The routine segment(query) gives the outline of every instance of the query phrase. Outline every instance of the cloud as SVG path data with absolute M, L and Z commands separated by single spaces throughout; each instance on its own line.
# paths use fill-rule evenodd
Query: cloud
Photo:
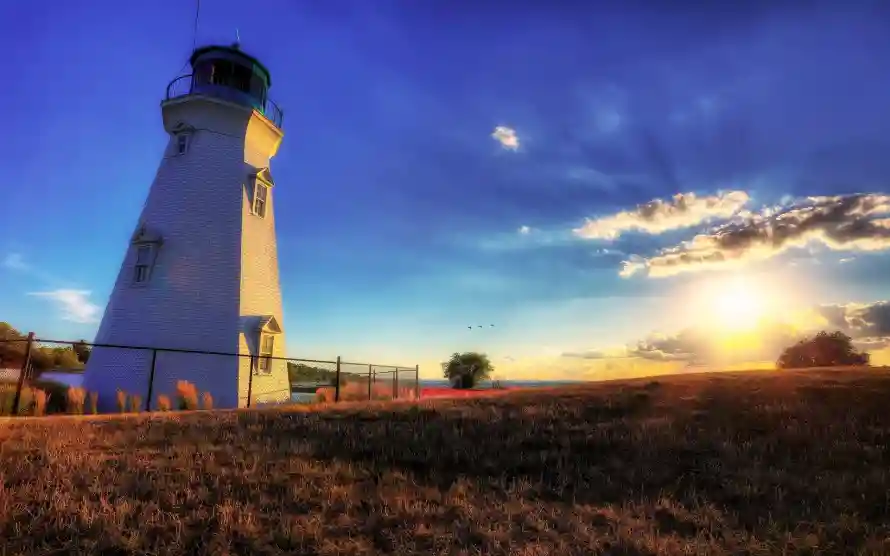
M 613 357 L 602 350 L 587 350 L 589 351 L 575 352 L 566 352 L 561 354 L 562 357 L 596 360 L 597 359 L 603 359 Z
M 531 228 L 527 225 L 523 225 L 518 228 L 518 233 L 522 235 L 527 235 L 531 232 Z
M 774 361 L 783 349 L 801 339 L 802 333 L 788 324 L 778 320 L 763 320 L 756 329 L 734 339 L 731 343 L 731 348 L 727 349 L 727 339 L 714 334 L 712 329 L 700 326 L 686 328 L 672 334 L 654 333 L 623 348 L 610 350 L 594 349 L 562 353 L 562 357 L 589 360 L 635 359 L 663 363 L 681 363 L 685 366 L 721 366 L 768 361 Z
M 28 270 L 30 267 L 24 260 L 23 256 L 18 253 L 10 253 L 5 256 L 2 262 L 2 266 L 9 269 L 21 271 Z
M 710 350 L 707 339 L 697 330 L 690 328 L 682 331 L 674 335 L 654 334 L 645 339 L 640 341 L 634 347 L 629 347 L 628 351 L 630 356 L 659 361 L 679 361 L 696 362 L 705 358 Z
M 520 145 L 520 140 L 514 129 L 506 126 L 496 126 L 491 136 L 500 143 L 503 148 L 514 151 L 518 149 Z
M 85 290 L 57 289 L 59 290 L 40 292 L 32 292 L 28 294 L 34 296 L 47 299 L 54 303 L 61 312 L 62 319 L 78 323 L 86 324 L 90 324 L 98 322 L 100 311 L 100 307 L 88 300 L 92 292 Z
M 650 277 L 663 277 L 691 271 L 703 270 L 771 258 L 789 249 L 817 243 L 834 250 L 871 251 L 890 249 L 890 218 L 875 218 L 890 213 L 890 195 L 876 194 L 854 194 L 834 196 L 811 197 L 788 207 L 770 210 L 765 214 L 754 214 L 742 221 L 727 223 L 677 246 L 665 249 L 650 258 L 632 257 L 624 262 L 620 275 L 626 277 L 643 271 Z
M 633 230 L 649 234 L 660 234 L 666 231 L 690 227 L 716 219 L 726 219 L 736 215 L 750 198 L 745 191 L 728 191 L 709 196 L 699 197 L 692 193 L 681 193 L 668 200 L 656 199 L 637 206 L 634 210 L 620 212 L 616 214 L 595 219 L 586 219 L 584 225 L 572 231 L 578 236 L 587 239 L 615 239 L 623 233 Z
M 848 334 L 852 338 L 862 347 L 869 349 L 875 349 L 890 345 L 890 301 L 885 300 L 868 303 L 829 304 L 820 305 L 815 308 L 816 313 L 824 319 L 828 325 Z

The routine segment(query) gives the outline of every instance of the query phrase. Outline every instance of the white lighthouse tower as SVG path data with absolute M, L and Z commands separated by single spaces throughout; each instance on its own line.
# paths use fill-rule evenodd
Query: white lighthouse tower
M 84 387 L 98 394 L 101 411 L 114 409 L 117 389 L 146 398 L 152 373 L 151 406 L 155 407 L 158 394 L 174 395 L 177 380 L 188 380 L 201 392 L 211 392 L 216 407 L 245 407 L 250 386 L 252 403 L 281 401 L 290 398 L 286 362 L 268 357 L 283 357 L 285 348 L 274 216 L 274 181 L 268 167 L 282 140 L 282 112 L 266 97 L 272 80 L 267 68 L 236 46 L 209 46 L 196 49 L 190 59 L 192 73 L 171 82 L 161 106 L 164 128 L 170 137 L 135 229 L 127 241 L 125 254 L 95 340 L 96 344 L 85 371 Z M 167 348 L 159 351 L 104 347 L 100 345 Z

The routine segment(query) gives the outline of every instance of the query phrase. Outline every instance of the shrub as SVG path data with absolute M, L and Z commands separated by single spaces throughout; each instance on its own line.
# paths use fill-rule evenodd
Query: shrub
M 91 392 L 88 394 L 89 406 L 89 412 L 94 415 L 98 415 L 98 392 Z
M 212 395 L 208 392 L 204 392 L 202 395 L 202 399 L 203 409 L 208 410 L 213 409 L 213 399 Z
M 195 385 L 185 380 L 181 380 L 177 382 L 176 388 L 178 403 L 178 408 L 181 410 L 193 410 L 198 409 L 198 394 Z
M 72 386 L 68 388 L 66 395 L 66 410 L 68 414 L 77 415 L 82 415 L 83 413 L 85 397 L 86 391 L 82 388 Z
M 126 412 L 127 406 L 127 394 L 122 390 L 118 388 L 116 395 L 117 407 L 120 414 Z
M 139 413 L 142 409 L 142 401 L 141 396 L 137 395 L 130 395 L 130 411 L 135 413 Z
M 159 395 L 157 399 L 157 409 L 160 411 L 170 411 L 172 406 L 171 401 L 169 397 L 165 395 Z

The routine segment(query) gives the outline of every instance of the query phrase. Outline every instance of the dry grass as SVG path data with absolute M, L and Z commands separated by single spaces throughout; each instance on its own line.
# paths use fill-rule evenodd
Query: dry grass
M 157 398 L 157 407 L 158 411 L 162 411 L 163 412 L 167 411 L 171 411 L 172 407 L 172 403 L 169 396 L 163 395 L 159 395 Z
M 392 400 L 394 391 L 398 399 L 407 400 L 415 399 L 415 387 L 400 387 L 396 390 L 392 382 L 379 382 L 371 384 L 370 398 L 375 401 Z M 340 401 L 367 401 L 369 397 L 367 380 L 363 382 L 357 381 L 340 385 Z M 317 388 L 316 395 L 316 400 L 321 403 L 333 403 L 336 396 L 336 388 L 331 386 Z
M 517 554 L 521 555 L 582 554 L 670 555 L 691 554 L 890 554 L 890 372 L 873 370 L 702 375 L 514 393 L 488 399 L 390 403 L 347 403 L 338 407 L 151 414 L 107 417 L 20 418 L 0 421 L 0 534 L 7 554 Z
M 198 409 L 198 393 L 195 385 L 185 380 L 178 380 L 176 386 L 176 395 L 178 403 L 178 409 L 183 410 L 194 410 Z

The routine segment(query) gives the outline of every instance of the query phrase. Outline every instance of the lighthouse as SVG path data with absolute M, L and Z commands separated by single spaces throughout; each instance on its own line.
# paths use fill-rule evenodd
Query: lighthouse
M 141 213 L 123 247 L 123 260 L 98 329 L 93 350 L 85 370 L 84 388 L 98 394 L 100 411 L 114 411 L 117 390 L 147 398 L 151 378 L 151 407 L 156 407 L 157 395 L 175 396 L 176 381 L 186 380 L 213 396 L 215 407 L 245 407 L 250 389 L 252 404 L 283 401 L 291 397 L 286 362 L 275 358 L 286 355 L 274 216 L 276 184 L 269 165 L 283 138 L 281 110 L 268 98 L 272 78 L 265 66 L 236 46 L 208 46 L 195 49 L 190 58 L 191 73 L 169 83 L 161 104 L 162 121 L 168 140 Z

